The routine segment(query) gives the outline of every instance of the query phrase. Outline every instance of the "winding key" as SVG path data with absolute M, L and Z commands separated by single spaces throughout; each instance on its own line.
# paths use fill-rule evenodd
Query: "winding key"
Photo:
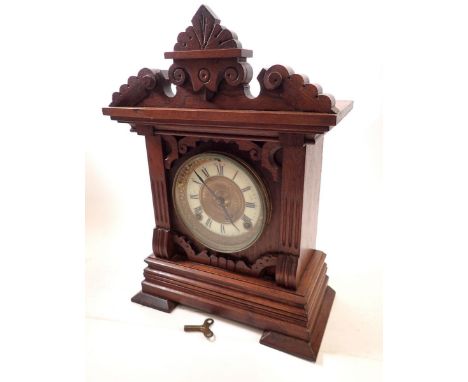
M 212 318 L 207 318 L 202 325 L 185 325 L 184 327 L 184 331 L 186 332 L 190 332 L 199 331 L 203 333 L 206 338 L 211 338 L 215 334 L 211 331 L 209 327 L 215 322 Z

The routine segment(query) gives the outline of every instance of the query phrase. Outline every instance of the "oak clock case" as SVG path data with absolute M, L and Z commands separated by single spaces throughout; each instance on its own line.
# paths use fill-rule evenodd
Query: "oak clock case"
M 102 109 L 104 114 L 121 123 L 130 124 L 131 131 L 145 138 L 155 222 L 152 241 L 153 252 L 147 257 L 141 289 L 131 301 L 169 313 L 179 303 L 262 329 L 261 344 L 312 361 L 316 360 L 336 292 L 329 286 L 324 253 L 315 247 L 320 187 L 321 165 L 324 134 L 339 123 L 352 109 L 353 101 L 336 101 L 332 96 L 323 94 L 320 86 L 308 83 L 307 78 L 282 65 L 274 65 L 259 72 L 260 93 L 254 98 L 248 91 L 254 73 L 247 60 L 253 53 L 241 46 L 236 34 L 221 25 L 218 17 L 207 6 L 201 6 L 192 18 L 192 24 L 179 34 L 173 51 L 165 53 L 165 58 L 173 61 L 167 70 L 143 69 L 113 94 L 110 106 Z M 175 95 L 171 90 L 171 84 L 176 86 Z M 278 45 L 278 57 L 283 55 Z

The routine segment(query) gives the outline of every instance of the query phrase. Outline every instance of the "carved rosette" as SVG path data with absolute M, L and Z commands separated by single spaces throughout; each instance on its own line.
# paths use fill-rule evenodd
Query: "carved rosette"
M 174 84 L 178 86 L 187 85 L 189 81 L 192 92 L 198 92 L 203 89 L 208 90 L 212 95 L 217 92 L 220 84 L 223 80 L 228 85 L 234 87 L 240 85 L 248 84 L 252 77 L 252 68 L 247 62 L 240 63 L 235 59 L 223 59 L 210 61 L 206 60 L 200 60 L 195 66 L 193 61 L 185 60 L 174 60 L 174 64 L 169 69 L 169 80 Z

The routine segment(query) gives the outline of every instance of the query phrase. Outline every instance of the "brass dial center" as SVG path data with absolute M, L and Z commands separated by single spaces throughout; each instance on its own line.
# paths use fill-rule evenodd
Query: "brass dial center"
M 242 217 L 245 207 L 245 202 L 243 194 L 241 190 L 235 182 L 223 176 L 214 176 L 207 179 L 200 190 L 200 203 L 207 215 L 219 223 L 228 223 L 230 218 L 232 221 L 236 221 Z

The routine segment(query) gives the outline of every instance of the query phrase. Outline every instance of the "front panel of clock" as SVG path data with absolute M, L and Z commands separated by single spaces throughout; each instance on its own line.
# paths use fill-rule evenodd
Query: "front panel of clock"
M 182 159 L 172 178 L 172 197 L 174 212 L 183 231 L 186 235 L 211 251 L 222 253 L 238 254 L 253 258 L 257 257 L 251 250 L 256 247 L 263 255 L 265 245 L 254 246 L 260 242 L 267 243 L 266 248 L 275 242 L 271 236 L 269 241 L 263 237 L 272 231 L 270 216 L 272 203 L 269 183 L 263 177 L 261 172 L 239 155 L 218 151 L 214 148 Z

